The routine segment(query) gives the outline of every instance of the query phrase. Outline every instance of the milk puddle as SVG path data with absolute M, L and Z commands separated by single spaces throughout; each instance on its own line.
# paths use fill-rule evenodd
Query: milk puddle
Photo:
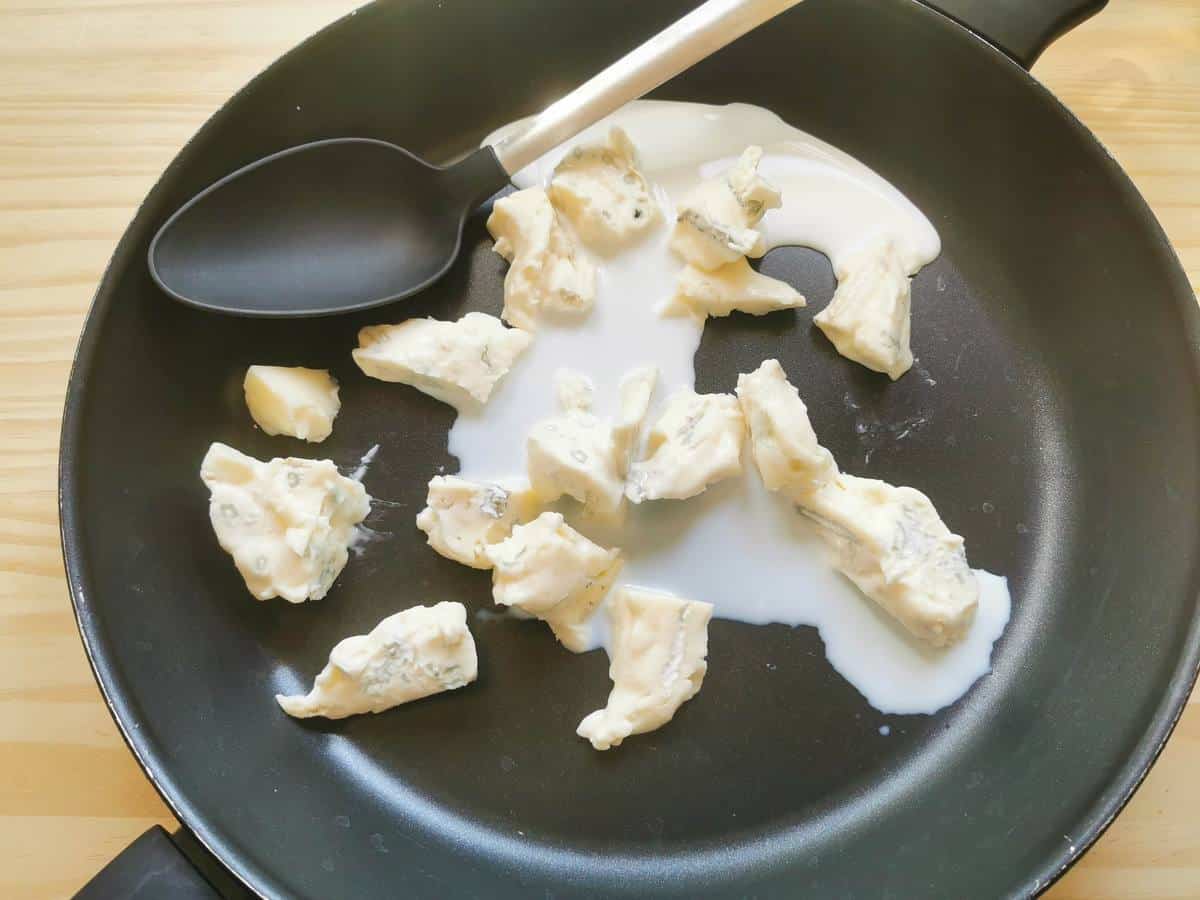
M 664 222 L 640 243 L 610 257 L 597 257 L 597 296 L 589 317 L 568 327 L 540 326 L 535 340 L 479 413 L 460 415 L 449 434 L 449 451 L 460 459 L 462 477 L 513 484 L 525 481 L 525 438 L 534 422 L 555 414 L 554 373 L 564 367 L 588 375 L 595 384 L 595 413 L 610 417 L 615 411 L 618 382 L 631 368 L 654 364 L 660 371 L 653 410 L 676 389 L 694 387 L 694 357 L 704 325 L 686 318 L 661 318 L 657 308 L 671 293 L 680 262 L 666 247 L 676 201 L 695 184 L 728 168 L 749 143 L 765 149 L 759 172 L 783 192 L 783 208 L 768 212 L 761 225 L 769 246 L 801 245 L 823 252 L 833 261 L 881 232 L 895 240 L 912 272 L 940 253 L 940 238 L 925 216 L 891 185 L 848 155 L 792 127 L 765 109 L 741 104 L 722 107 L 662 101 L 637 101 L 590 129 L 570 144 L 602 139 L 612 123 L 622 125 L 640 151 L 642 171 L 655 187 Z M 600 531 L 574 508 L 563 508 L 573 525 L 598 541 L 623 548 L 627 562 L 618 582 L 657 588 L 714 604 L 716 617 L 756 624 L 812 625 L 819 630 L 829 662 L 878 710 L 888 713 L 931 713 L 957 700 L 990 666 L 991 649 L 1010 617 L 1010 600 L 1005 579 L 981 571 L 979 613 L 966 639 L 948 650 L 931 650 L 913 639 L 830 566 L 812 526 L 761 484 L 746 441 L 743 476 L 714 485 L 695 499 L 633 505 L 617 534 Z M 520 188 L 546 183 L 565 146 L 527 167 L 513 180 Z M 603 607 L 594 619 L 596 646 L 604 640 Z

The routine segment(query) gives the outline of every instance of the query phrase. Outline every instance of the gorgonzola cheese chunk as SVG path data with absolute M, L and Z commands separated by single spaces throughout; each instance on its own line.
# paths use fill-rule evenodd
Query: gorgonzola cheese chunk
M 973 622 L 979 595 L 978 581 L 967 563 L 963 539 L 946 528 L 926 494 L 909 487 L 896 487 L 885 482 L 843 474 L 810 496 L 801 508 L 822 527 L 823 536 L 833 551 L 836 567 L 915 636 L 938 648 L 960 641 Z
M 328 371 L 298 367 L 252 365 L 248 368 L 243 385 L 245 400 L 252 418 L 266 434 L 291 436 L 311 442 L 320 442 L 328 438 L 340 406 L 337 384 Z
M 474 568 L 487 569 L 492 566 L 484 551 L 487 546 L 507 538 L 514 526 L 528 516 L 532 508 L 532 500 L 527 491 L 511 491 L 499 485 L 477 483 L 455 476 L 436 476 L 429 482 L 426 508 L 416 517 L 416 526 L 427 535 L 429 545 L 444 557 Z
M 763 148 L 751 145 L 744 151 L 738 161 L 726 174 L 726 181 L 746 219 L 747 224 L 757 224 L 768 210 L 781 207 L 781 194 L 775 187 L 758 175 L 758 168 L 763 155 Z
M 593 415 L 591 411 L 592 385 L 586 378 L 568 370 L 556 373 L 555 388 L 562 414 L 536 423 L 529 433 L 526 446 L 528 476 L 533 492 L 541 503 L 549 503 L 565 494 L 603 515 L 615 514 L 621 506 L 624 484 L 619 470 L 614 431 L 609 422 Z
M 745 427 L 736 397 L 725 394 L 699 394 L 685 388 L 670 397 L 662 414 L 652 427 L 647 444 L 647 457 L 631 466 L 625 490 L 627 498 L 636 503 L 657 499 L 686 499 L 700 493 L 709 485 L 741 472 L 740 456 Z
M 370 512 L 370 499 L 361 483 L 340 475 L 332 461 L 291 458 L 261 462 L 221 443 L 213 443 L 203 461 L 200 476 L 211 492 L 210 519 L 221 547 L 231 555 L 251 594 L 261 601 L 280 596 L 293 603 L 323 598 L 346 564 L 355 528 Z
M 763 482 L 769 490 L 782 492 L 797 502 L 801 502 L 815 490 L 837 477 L 838 469 L 831 453 L 820 445 L 810 422 L 806 408 L 797 391 L 788 381 L 778 360 L 768 359 L 755 372 L 739 375 L 736 391 L 750 434 L 752 452 Z
M 494 250 L 511 264 L 504 283 L 504 305 L 502 316 L 509 324 L 530 331 L 536 330 L 538 319 L 544 315 L 577 316 L 589 311 L 594 303 L 595 285 L 595 269 L 576 247 L 574 238 L 561 223 L 545 191 L 540 188 L 528 188 L 498 199 L 486 224 L 495 241 Z
M 331 651 L 328 662 L 307 695 L 276 695 L 277 702 L 288 715 L 301 718 L 321 716 L 334 720 L 361 713 L 377 713 L 407 702 L 468 685 L 477 678 L 477 657 L 474 641 L 466 625 L 466 610 L 460 602 L 442 602 L 430 607 L 414 607 L 387 617 L 368 633 L 343 639 Z
M 604 549 L 570 527 L 559 513 L 544 512 L 528 524 L 516 526 L 507 540 L 488 546 L 484 551 L 493 566 L 493 596 L 497 604 L 517 608 L 546 622 L 563 645 L 576 652 L 586 649 L 588 631 L 585 624 L 621 569 L 619 548 Z
M 647 415 L 658 376 L 658 368 L 651 366 L 633 369 L 623 377 L 619 386 L 619 405 L 617 418 L 613 428 L 613 438 L 618 476 L 626 477 L 633 454 L 637 451 L 638 439 Z
M 913 365 L 913 357 L 910 346 L 911 314 L 911 279 L 894 244 L 889 241 L 876 241 L 838 264 L 838 286 L 829 305 L 814 317 L 814 322 L 826 335 L 841 355 L 896 380 Z
M 555 372 L 553 382 L 556 400 L 559 408 L 565 412 L 573 411 L 588 412 L 592 411 L 595 391 L 593 381 L 582 374 L 570 369 L 560 369 Z
M 554 207 L 568 218 L 584 243 L 609 250 L 645 233 L 658 220 L 659 212 L 646 180 L 638 169 L 636 150 L 623 128 L 612 127 L 604 144 L 577 146 L 567 153 L 555 168 L 548 192 Z
M 369 326 L 359 331 L 359 347 L 351 355 L 365 374 L 384 381 L 408 384 L 429 395 L 461 410 L 475 404 L 486 403 L 495 387 L 530 343 L 532 335 L 518 328 L 506 328 L 496 317 L 472 311 L 453 323 L 431 319 L 412 319 L 396 325 Z
M 793 499 L 800 511 L 819 526 L 819 532 L 833 553 L 833 564 L 863 592 L 916 637 L 938 648 L 961 640 L 971 625 L 978 605 L 979 585 L 967 562 L 962 538 L 947 529 L 928 497 L 915 489 L 840 473 L 829 451 L 818 444 L 804 405 L 775 360 L 768 360 L 754 373 L 739 376 L 738 390 L 750 429 L 755 459 L 766 486 Z
M 719 176 L 701 183 L 681 203 L 670 247 L 685 260 L 700 269 L 713 270 L 746 256 L 761 257 L 766 250 L 763 235 L 754 227 L 768 210 L 781 206 L 780 193 L 756 173 L 762 154 L 762 148 L 750 145 L 731 169 Z
M 712 270 L 705 270 L 692 265 L 685 266 L 677 278 L 675 295 L 666 304 L 664 312 L 669 315 L 727 316 L 735 310 L 754 315 L 762 315 L 780 309 L 805 307 L 806 299 L 786 283 L 754 271 L 743 257 Z
M 688 601 L 669 594 L 623 585 L 616 590 L 607 608 L 611 623 L 610 676 L 614 684 L 605 708 L 591 713 L 578 725 L 577 734 L 589 740 L 597 751 L 617 746 L 628 736 L 653 731 L 670 721 L 679 707 L 699 691 L 706 671 L 707 629 L 714 608 L 708 603 Z

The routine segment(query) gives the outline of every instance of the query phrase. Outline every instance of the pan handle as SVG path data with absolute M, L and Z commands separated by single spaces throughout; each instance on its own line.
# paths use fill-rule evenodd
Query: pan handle
M 502 168 L 511 176 L 542 155 L 628 102 L 642 96 L 749 31 L 797 4 L 801 0 L 708 0 L 645 42 L 539 113 L 526 128 L 500 140 L 493 149 Z
M 1108 0 L 923 0 L 996 46 L 1028 70 L 1050 43 L 1101 10 Z
M 93 877 L 75 896 L 74 900 L 125 900 L 129 898 L 170 898 L 177 900 L 238 900 L 252 897 L 199 843 L 189 832 L 182 830 L 172 836 L 157 824 L 140 836 Z

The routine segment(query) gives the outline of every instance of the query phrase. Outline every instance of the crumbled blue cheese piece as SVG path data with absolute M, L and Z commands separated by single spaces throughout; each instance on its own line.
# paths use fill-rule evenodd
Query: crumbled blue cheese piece
M 401 704 L 446 691 L 459 689 L 477 678 L 477 657 L 474 641 L 466 624 L 466 610 L 460 602 L 441 602 L 431 607 L 414 607 L 387 617 L 367 634 L 348 637 L 335 646 L 308 695 L 276 695 L 277 702 L 288 715 L 301 718 L 319 716 L 334 720 L 361 713 L 378 713 Z
M 769 490 L 782 492 L 799 503 L 817 489 L 838 476 L 838 469 L 831 453 L 820 445 L 811 425 L 806 408 L 796 388 L 790 384 L 780 363 L 773 358 L 763 362 L 755 372 L 739 375 L 736 391 L 750 434 L 753 455 L 764 484 Z
M 590 714 L 578 725 L 577 734 L 589 740 L 597 751 L 617 746 L 628 736 L 653 731 L 670 721 L 679 707 L 698 693 L 707 669 L 707 627 L 713 612 L 712 604 L 684 600 L 672 595 L 631 586 L 618 587 L 606 608 L 611 621 L 610 674 L 613 684 L 606 707 Z
M 442 556 L 474 568 L 487 569 L 492 566 L 484 551 L 487 546 L 507 538 L 516 524 L 526 519 L 533 510 L 533 501 L 529 491 L 511 490 L 496 484 L 473 482 L 457 476 L 435 476 L 428 484 L 427 505 L 416 517 L 416 526 L 427 535 L 429 545 Z
M 407 384 L 460 410 L 487 402 L 497 384 L 507 373 L 532 340 L 531 333 L 518 328 L 506 328 L 496 317 L 477 312 L 471 312 L 454 322 L 431 319 L 412 319 L 396 325 L 365 326 L 359 333 L 359 348 L 351 352 L 355 361 L 366 375 L 385 381 Z
M 243 384 L 245 400 L 252 418 L 266 434 L 291 436 L 311 442 L 320 442 L 328 438 L 340 406 L 337 384 L 328 371 L 308 368 L 253 365 L 248 368 Z
M 555 168 L 548 191 L 553 206 L 568 219 L 584 243 L 603 249 L 612 249 L 646 233 L 659 219 L 659 210 L 645 179 L 639 170 L 636 151 L 627 134 L 620 127 L 612 127 L 604 144 L 576 146 L 566 154 Z
M 819 532 L 832 551 L 834 565 L 863 592 L 915 636 L 938 648 L 961 640 L 974 620 L 979 594 L 978 582 L 967 561 L 962 538 L 949 530 L 926 495 L 915 489 L 840 473 L 830 453 L 818 443 L 803 403 L 776 361 L 768 360 L 754 373 L 739 377 L 738 393 L 746 413 L 755 459 L 766 486 L 787 495 L 819 528 Z
M 745 428 L 741 410 L 735 397 L 727 394 L 699 394 L 685 388 L 669 397 L 664 410 L 650 430 L 646 458 L 632 464 L 626 484 L 625 495 L 635 503 L 658 499 L 686 499 L 700 493 L 709 485 L 738 474 L 741 470 L 740 456 Z
M 570 527 L 560 513 L 544 512 L 528 524 L 516 526 L 507 540 L 488 546 L 484 551 L 493 566 L 493 596 L 497 604 L 519 609 L 546 622 L 563 645 L 577 653 L 587 648 L 588 636 L 586 623 L 619 572 L 622 564 L 619 548 L 604 549 Z
M 558 415 L 536 423 L 529 432 L 526 445 L 528 479 L 534 493 L 540 502 L 547 504 L 564 495 L 570 496 L 602 516 L 610 516 L 618 511 L 622 503 L 624 483 L 618 468 L 617 452 L 612 425 L 591 412 L 592 388 L 587 378 L 564 369 L 555 375 L 555 389 L 562 412 Z
M 763 148 L 751 145 L 743 152 L 738 161 L 725 175 L 728 186 L 745 216 L 747 224 L 757 224 L 768 210 L 781 207 L 781 192 L 758 175 L 758 168 L 763 155 Z
M 494 250 L 511 264 L 504 283 L 503 319 L 511 325 L 530 331 L 536 330 L 539 318 L 547 315 L 577 317 L 588 312 L 593 305 L 595 292 L 595 269 L 576 245 L 575 237 L 560 222 L 546 192 L 540 188 L 528 188 L 498 199 L 487 221 L 487 228 L 495 240 Z
M 721 317 L 739 311 L 754 315 L 762 315 L 779 309 L 800 308 L 806 305 L 806 299 L 787 283 L 760 273 L 751 268 L 744 257 L 709 271 L 690 265 L 685 266 L 677 278 L 675 294 L 663 308 L 666 315 L 690 315 Z
M 710 270 L 732 263 L 745 256 L 761 257 L 766 249 L 763 235 L 754 227 L 766 212 L 781 205 L 780 192 L 756 174 L 763 150 L 759 147 L 749 146 L 733 167 L 721 175 L 700 183 L 681 203 L 670 245 L 684 260 L 701 269 Z
M 553 384 L 556 400 L 560 409 L 565 412 L 573 411 L 590 412 L 593 407 L 595 388 L 590 378 L 578 372 L 568 369 L 559 369 L 554 373 Z
M 838 286 L 829 305 L 814 317 L 814 322 L 825 334 L 841 355 L 896 380 L 913 365 L 913 356 L 910 346 L 911 314 L 911 279 L 899 252 L 892 241 L 883 240 L 872 242 L 839 262 L 836 272 Z
M 211 493 L 210 518 L 221 547 L 231 555 L 251 594 L 261 601 L 280 596 L 293 603 L 323 598 L 348 561 L 348 550 L 358 525 L 370 511 L 370 499 L 361 483 L 340 475 L 332 461 L 291 458 L 261 462 L 221 443 L 212 444 L 202 463 L 200 476 Z
M 632 370 L 623 377 L 619 386 L 619 404 L 617 417 L 613 427 L 613 439 L 618 476 L 626 477 L 633 455 L 638 451 L 638 440 L 647 415 L 659 373 L 655 366 L 646 366 Z
M 973 622 L 979 595 L 979 584 L 966 559 L 963 539 L 950 531 L 938 515 L 930 499 L 919 490 L 843 474 L 812 495 L 800 509 L 821 526 L 822 535 L 833 551 L 835 566 L 860 589 L 915 636 L 938 648 L 960 641 Z

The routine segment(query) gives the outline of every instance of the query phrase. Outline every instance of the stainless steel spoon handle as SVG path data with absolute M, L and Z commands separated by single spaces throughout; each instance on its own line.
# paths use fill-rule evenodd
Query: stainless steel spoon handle
M 511 176 L 542 155 L 628 102 L 638 98 L 778 14 L 797 4 L 801 0 L 710 0 L 641 45 L 536 116 L 528 128 L 497 143 L 493 148 L 503 169 Z

